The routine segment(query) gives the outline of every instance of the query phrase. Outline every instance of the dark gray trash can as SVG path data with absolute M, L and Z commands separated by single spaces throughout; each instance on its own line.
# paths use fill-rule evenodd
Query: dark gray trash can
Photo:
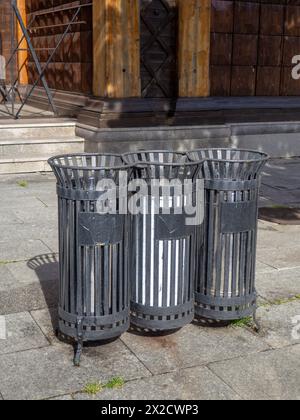
M 178 206 L 182 208 L 178 193 L 174 188 L 170 188 L 169 195 L 165 197 L 166 202 L 171 214 L 164 214 L 164 191 L 160 187 L 157 202 L 157 214 L 155 214 L 155 199 L 150 193 L 151 181 L 156 180 L 195 180 L 201 168 L 202 162 L 197 164 L 189 162 L 186 155 L 179 153 L 152 151 L 123 155 L 127 164 L 134 165 L 134 178 L 146 181 L 149 197 L 143 198 L 144 204 L 149 209 L 149 214 L 140 214 L 132 216 L 132 245 L 130 249 L 131 268 L 130 273 L 131 295 L 131 322 L 133 326 L 151 332 L 159 332 L 177 329 L 191 322 L 194 317 L 194 279 L 195 257 L 195 239 L 196 227 L 186 225 L 186 213 L 178 214 Z M 191 197 L 194 201 L 195 193 L 191 192 Z
M 205 181 L 206 206 L 204 228 L 204 246 L 198 246 L 196 289 L 195 299 L 196 303 L 195 313 L 197 317 L 217 321 L 224 321 L 237 320 L 249 316 L 255 315 L 257 295 L 256 297 L 255 280 L 257 236 L 258 204 L 261 172 L 268 158 L 266 154 L 250 151 L 223 149 L 212 149 L 210 150 L 200 150 L 188 154 L 191 160 L 207 159 L 203 167 L 203 174 Z
M 115 189 L 117 194 L 119 187 L 119 175 L 121 171 L 127 172 L 131 169 L 125 166 L 121 157 L 117 155 L 94 155 L 84 154 L 54 157 L 48 161 L 57 179 L 57 186 L 59 221 L 60 286 L 59 295 L 59 330 L 63 335 L 73 338 L 77 343 L 77 350 L 74 364 L 79 365 L 83 341 L 95 341 L 111 339 L 120 335 L 128 329 L 130 324 L 130 302 L 128 286 L 128 216 L 118 214 L 120 199 L 116 204 L 117 214 L 99 214 L 98 198 L 104 193 L 97 190 L 98 182 L 104 179 L 109 179 L 115 182 Z

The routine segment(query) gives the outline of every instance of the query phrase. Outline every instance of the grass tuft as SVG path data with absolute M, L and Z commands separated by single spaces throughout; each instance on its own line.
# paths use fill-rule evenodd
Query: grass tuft
M 17 183 L 19 187 L 23 188 L 27 188 L 28 186 L 28 182 L 25 180 L 19 180 L 21 181 L 17 181 L 19 182 Z
M 253 327 L 253 321 L 252 317 L 247 317 L 245 318 L 240 320 L 234 321 L 232 322 L 232 326 L 237 327 L 235 328 L 240 328 L 249 327 L 249 328 Z
M 101 392 L 106 388 L 107 389 L 119 389 L 123 387 L 125 383 L 124 379 L 120 377 L 115 377 L 110 380 L 104 385 L 103 386 L 100 382 L 98 383 L 92 383 L 88 384 L 84 387 L 83 392 L 89 395 L 95 395 Z
M 95 395 L 99 393 L 103 390 L 103 386 L 99 383 L 90 383 L 92 384 L 87 384 L 84 389 L 83 392 L 89 395 Z
M 123 378 L 119 377 L 114 377 L 116 378 L 112 378 L 109 382 L 106 383 L 105 388 L 111 389 L 122 388 L 124 386 L 125 382 L 125 380 Z

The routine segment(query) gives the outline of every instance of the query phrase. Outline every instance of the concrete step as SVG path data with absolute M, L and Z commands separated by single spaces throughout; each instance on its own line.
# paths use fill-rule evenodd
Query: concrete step
M 24 122 L 24 119 L 20 122 L 5 120 L 0 120 L 0 140 L 11 139 L 20 139 L 53 138 L 65 137 L 70 136 L 70 137 L 75 136 L 75 121 L 58 120 L 53 119 L 53 121 L 49 120 L 39 120 L 39 122 L 33 121 L 28 121 Z
M 5 174 L 30 173 L 37 172 L 47 172 L 51 170 L 47 162 L 48 159 L 44 157 L 35 157 L 37 158 L 17 159 L 0 159 L 0 175 Z
M 35 139 L 31 138 L 19 139 L 15 138 L 9 139 L 0 139 L 0 159 L 4 160 L 7 159 L 20 159 L 25 160 L 43 156 L 44 158 L 48 158 L 54 155 L 71 153 L 83 152 L 84 146 L 83 148 L 84 140 L 73 135 L 73 137 L 48 138 L 44 138 Z
M 75 135 L 76 122 L 73 120 L 60 118 L 46 119 L 42 118 L 38 120 L 34 119 L 30 120 L 0 120 L 0 174 L 28 173 L 50 171 L 47 161 L 51 156 L 72 153 L 82 153 L 84 150 L 84 139 Z

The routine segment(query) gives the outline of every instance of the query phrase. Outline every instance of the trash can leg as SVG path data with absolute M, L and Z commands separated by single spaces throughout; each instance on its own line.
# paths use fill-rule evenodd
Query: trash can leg
M 82 354 L 83 345 L 83 341 L 81 338 L 76 344 L 75 354 L 74 359 L 74 366 L 76 367 L 80 367 L 81 356 Z
M 75 354 L 74 359 L 74 365 L 75 367 L 79 367 L 80 365 L 81 358 L 83 346 L 83 338 L 82 323 L 82 319 L 78 319 L 77 326 L 77 338 Z
M 253 320 L 255 328 L 255 330 L 258 334 L 261 330 L 261 326 L 257 318 L 257 309 L 255 309 L 255 311 L 253 315 Z

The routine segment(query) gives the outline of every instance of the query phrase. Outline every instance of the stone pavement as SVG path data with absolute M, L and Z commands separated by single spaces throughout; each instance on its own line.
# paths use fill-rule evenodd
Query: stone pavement
M 228 400 L 251 399 L 300 399 L 300 330 L 292 322 L 300 322 L 300 226 L 286 226 L 260 221 L 257 269 L 257 284 L 260 305 L 258 316 L 263 330 L 257 335 L 247 321 L 225 328 L 214 329 L 191 325 L 169 336 L 152 338 L 134 335 L 131 331 L 110 344 L 85 348 L 80 369 L 72 366 L 73 350 L 70 345 L 59 341 L 55 336 L 58 268 L 57 262 L 58 258 L 56 200 L 54 179 L 50 173 L 18 176 L 1 176 L 0 181 L 0 229 L 0 324 L 5 319 L 7 328 L 6 339 L 0 339 L 0 399 L 52 399 L 71 400 L 94 399 L 213 399 Z M 273 161 L 267 170 L 263 185 L 262 205 L 285 205 L 300 206 L 300 162 L 296 159 L 287 161 Z M 104 385 L 116 377 L 125 385 L 111 388 Z M 98 393 L 85 392 L 97 383 Z

